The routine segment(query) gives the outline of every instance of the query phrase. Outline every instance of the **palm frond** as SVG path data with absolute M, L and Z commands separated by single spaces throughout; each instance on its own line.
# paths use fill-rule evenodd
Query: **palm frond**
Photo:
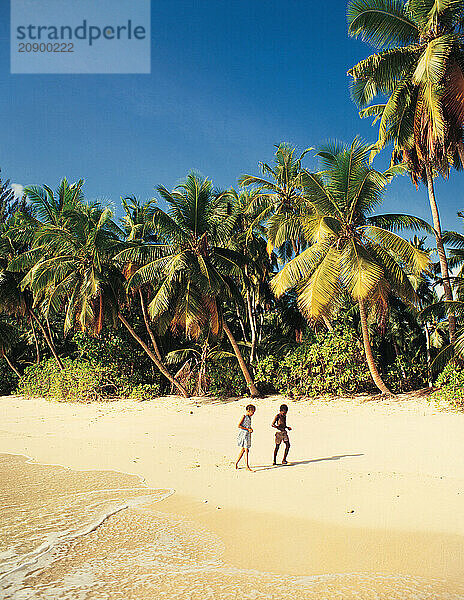
M 419 30 L 416 24 L 410 19 L 405 2 L 401 0 L 355 0 L 350 2 L 347 9 L 348 29 L 349 34 L 354 37 L 360 37 L 378 48 L 386 48 L 394 44 L 402 46 L 417 41 L 419 34 Z
M 421 231 L 425 231 L 430 234 L 434 233 L 433 228 L 424 220 L 416 216 L 394 213 L 380 215 L 370 216 L 366 218 L 367 224 L 394 232 L 405 231 L 403 230 Z
M 403 263 L 415 273 L 420 273 L 428 270 L 431 263 L 429 254 L 417 248 L 399 236 L 392 232 L 378 227 L 369 225 L 363 228 L 365 235 L 379 244 L 386 250 L 391 252 L 400 258 Z
M 355 300 L 363 299 L 367 299 L 382 278 L 384 274 L 382 267 L 369 254 L 360 244 L 353 240 L 351 243 L 346 246 L 341 255 L 340 264 L 340 273 L 344 286 Z
M 323 259 L 329 248 L 329 243 L 316 243 L 288 262 L 282 269 L 271 281 L 271 287 L 276 296 L 280 297 L 289 290 L 295 287 L 304 280 L 311 276 L 314 271 Z
M 331 247 L 325 254 L 322 260 L 311 275 L 297 287 L 298 305 L 303 315 L 310 319 L 316 319 L 320 317 L 329 315 L 334 300 L 341 291 L 340 278 L 340 254 L 337 249 Z
M 412 79 L 413 83 L 419 85 L 424 85 L 431 84 L 438 85 L 441 81 L 446 71 L 447 64 L 447 60 L 456 42 L 456 37 L 452 34 L 446 34 L 430 40 L 418 61 Z

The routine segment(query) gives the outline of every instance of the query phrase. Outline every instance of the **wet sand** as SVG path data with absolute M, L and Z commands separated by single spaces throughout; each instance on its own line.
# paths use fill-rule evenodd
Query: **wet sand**
M 185 515 L 190 519 L 217 534 L 224 544 L 223 558 L 228 563 L 244 570 L 258 564 L 260 570 L 287 575 L 301 576 L 309 574 L 346 573 L 356 572 L 393 574 L 410 573 L 428 579 L 432 578 L 445 579 L 456 584 L 464 583 L 464 537 L 459 535 L 349 527 L 285 516 L 285 506 L 279 516 L 259 512 L 209 507 L 202 502 L 174 494 L 156 506 L 156 511 L 171 515 Z

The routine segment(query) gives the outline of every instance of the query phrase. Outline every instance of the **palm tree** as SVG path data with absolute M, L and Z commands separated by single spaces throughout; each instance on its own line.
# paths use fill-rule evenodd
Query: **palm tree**
M 446 231 L 443 235 L 444 244 L 453 244 L 449 251 L 449 266 L 458 270 L 454 278 L 454 284 L 456 299 L 451 302 L 439 298 L 435 288 L 442 282 L 437 278 L 423 278 L 417 290 L 419 296 L 421 300 L 421 311 L 419 318 L 426 328 L 428 351 L 429 379 L 433 373 L 445 366 L 448 361 L 457 357 L 461 362 L 464 356 L 464 329 L 462 325 L 463 308 L 464 286 L 464 235 L 454 231 Z M 462 322 L 457 328 L 454 343 L 443 344 L 446 337 L 446 315 L 452 311 L 457 323 Z M 432 362 L 429 350 L 432 346 L 440 351 Z M 458 211 L 458 216 L 464 220 L 464 214 Z
M 9 245 L 8 252 L 8 269 L 17 272 L 22 271 L 21 264 L 30 267 L 42 259 L 46 249 L 37 243 L 36 234 L 48 225 L 57 227 L 66 222 L 69 212 L 80 206 L 83 200 L 83 179 L 71 184 L 64 177 L 60 182 L 55 194 L 50 187 L 33 185 L 24 188 L 24 203 L 18 203 L 16 212 L 12 214 L 6 230 L 1 238 Z M 3 275 L 3 285 L 0 291 L 0 304 L 2 296 L 7 299 L 9 314 L 26 315 L 31 325 L 36 342 L 37 362 L 39 362 L 39 350 L 34 323 L 39 327 L 52 354 L 62 370 L 63 365 L 54 345 L 48 321 L 46 328 L 36 313 L 37 302 L 32 303 L 29 293 L 24 289 L 20 289 L 17 275 L 5 271 Z
M 208 363 L 218 361 L 222 361 L 228 359 L 235 359 L 235 354 L 222 350 L 218 345 L 210 347 L 208 337 L 203 344 L 199 344 L 189 348 L 182 348 L 174 350 L 168 353 L 167 358 L 168 364 L 173 364 L 177 365 L 182 364 L 184 368 L 186 363 L 193 362 L 198 370 L 198 375 L 195 393 L 198 396 L 203 395 L 207 390 L 206 372 Z
M 253 216 L 252 226 L 258 223 L 267 223 L 269 253 L 275 246 L 280 249 L 284 257 L 298 254 L 304 241 L 301 229 L 301 217 L 305 215 L 308 209 L 304 193 L 302 160 L 311 148 L 306 149 L 299 157 L 295 157 L 295 149 L 284 143 L 280 143 L 275 153 L 275 165 L 271 166 L 266 163 L 259 163 L 263 175 L 271 179 L 249 175 L 244 175 L 239 178 L 239 186 L 255 186 L 248 210 Z M 286 246 L 291 243 L 290 250 Z
M 9 179 L 3 180 L 1 177 L 1 168 L 0 170 L 0 228 L 4 226 L 21 205 L 22 201 L 16 198 L 14 191 L 11 187 Z
M 157 188 L 160 195 L 169 206 L 167 214 L 158 207 L 153 222 L 160 242 L 123 251 L 116 258 L 120 260 L 132 260 L 139 264 L 146 263 L 136 271 L 129 281 L 129 288 L 148 283 L 156 286 L 156 292 L 148 307 L 151 318 L 156 322 L 169 321 L 172 330 L 181 330 L 196 340 L 202 332 L 217 336 L 223 331 L 229 339 L 252 396 L 260 396 L 236 341 L 223 316 L 222 301 L 233 297 L 241 299 L 233 278 L 240 275 L 243 258 L 236 252 L 229 248 L 234 220 L 227 194 L 214 193 L 211 181 L 191 172 L 183 183 L 171 192 L 161 185 Z
M 443 304 L 441 314 L 439 317 L 435 314 L 424 315 L 423 311 L 429 306 L 436 304 L 439 300 L 436 287 L 442 283 L 439 277 L 440 271 L 440 267 L 439 263 L 431 263 L 430 271 L 416 276 L 410 273 L 410 279 L 416 291 L 418 299 L 418 307 L 421 311 L 418 316 L 418 324 L 423 327 L 426 349 L 427 374 L 428 384 L 432 388 L 432 349 L 438 349 L 442 348 L 446 339 L 449 338 L 448 323 L 446 319 L 446 309 Z M 434 252 L 425 245 L 426 237 L 419 238 L 416 234 L 411 241 L 414 246 L 430 255 Z M 407 329 L 412 329 L 412 327 L 407 327 Z M 446 232 L 443 239 L 445 240 Z
M 17 232 L 15 228 L 16 214 L 12 213 L 9 217 L 7 222 L 0 224 L 0 312 L 19 318 L 25 317 L 32 330 L 36 348 L 37 363 L 40 363 L 40 350 L 34 323 L 39 327 L 51 352 L 61 369 L 64 367 L 57 353 L 50 334 L 42 321 L 33 304 L 33 298 L 29 292 L 21 290 L 20 283 L 22 277 L 20 273 L 13 272 L 15 259 L 28 247 L 15 242 Z
M 123 229 L 126 235 L 126 245 L 130 248 L 142 246 L 156 241 L 156 237 L 153 230 L 154 203 L 153 199 L 142 204 L 134 197 L 125 197 L 122 202 L 125 213 L 122 219 Z M 154 352 L 161 363 L 162 359 L 158 344 L 153 331 L 150 326 L 149 317 L 147 310 L 147 304 L 146 295 L 150 293 L 151 285 L 145 285 L 133 290 L 139 299 L 145 326 L 150 338 Z M 127 280 L 132 274 L 137 271 L 139 265 L 132 260 L 122 263 L 122 270 Z
M 373 215 L 374 210 L 381 202 L 384 188 L 393 177 L 405 168 L 394 166 L 383 172 L 375 171 L 367 162 L 371 148 L 355 139 L 351 145 L 330 144 L 320 150 L 318 154 L 325 169 L 318 173 L 306 173 L 306 189 L 315 213 L 302 224 L 308 248 L 285 265 L 270 283 L 278 297 L 294 287 L 297 293 L 299 308 L 308 319 L 315 320 L 322 315 L 329 316 L 346 291 L 358 303 L 366 359 L 374 382 L 382 393 L 390 393 L 375 365 L 369 338 L 367 320 L 368 305 L 382 305 L 388 301 L 388 294 L 392 292 L 410 302 L 416 302 L 416 295 L 405 271 L 405 265 L 415 274 L 424 271 L 429 265 L 429 256 L 415 247 L 394 232 L 407 228 L 429 228 L 420 218 L 398 214 Z
M 8 180 L 4 181 L 0 180 L 0 311 L 18 318 L 26 317 L 32 331 L 36 349 L 36 363 L 40 363 L 40 353 L 38 340 L 34 322 L 38 323 L 38 318 L 32 307 L 32 299 L 30 295 L 23 294 L 19 288 L 20 275 L 8 272 L 8 266 L 10 262 L 20 251 L 20 246 L 14 242 L 12 232 L 18 211 L 28 212 L 23 199 L 17 200 Z M 46 330 L 46 341 L 52 352 L 55 350 Z M 41 322 L 38 327 L 45 329 Z
M 183 395 L 188 396 L 187 391 L 172 376 L 138 335 L 122 313 L 121 308 L 125 298 L 124 279 L 113 259 L 116 252 L 122 248 L 122 232 L 113 221 L 111 211 L 95 203 L 87 205 L 80 201 L 73 206 L 69 206 L 51 222 L 38 226 L 34 234 L 31 250 L 18 257 L 13 263 L 19 270 L 27 270 L 22 282 L 22 288 L 32 290 L 35 303 L 44 303 L 46 314 L 64 311 L 64 335 L 76 326 L 97 336 L 101 331 L 105 322 L 115 327 L 118 320 L 124 325 L 168 380 L 176 386 Z
M 82 204 L 69 209 L 56 220 L 39 225 L 35 231 L 31 248 L 12 261 L 11 265 L 17 270 L 26 271 L 21 284 L 22 291 L 29 290 L 33 293 L 35 305 L 42 304 L 45 308 L 45 314 L 64 312 L 64 330 L 65 336 L 77 323 L 82 330 L 99 334 L 103 326 L 104 318 L 118 314 L 114 304 L 115 293 L 111 293 L 112 286 L 111 275 L 105 271 L 111 253 L 119 242 L 111 219 L 112 215 L 109 209 L 101 209 L 97 204 L 89 205 Z
M 80 207 L 84 199 L 83 188 L 84 180 L 82 179 L 70 184 L 67 179 L 63 177 L 55 193 L 50 187 L 45 185 L 41 186 L 33 185 L 24 188 L 25 203 L 20 206 L 13 219 L 10 228 L 10 237 L 17 243 L 31 246 L 34 240 L 35 233 L 45 225 L 52 225 L 57 226 L 66 222 L 68 212 Z M 40 250 L 36 249 L 36 254 L 40 254 Z
M 417 185 L 421 179 L 427 186 L 446 301 L 453 301 L 453 295 L 434 187 L 434 176 L 437 172 L 447 177 L 451 165 L 461 168 L 464 163 L 463 129 L 464 121 L 464 48 L 462 35 L 464 31 L 464 3 L 454 0 L 351 0 L 348 6 L 348 26 L 349 34 L 367 41 L 379 50 L 379 54 L 373 54 L 350 69 L 348 73 L 353 77 L 352 97 L 361 108 L 360 117 L 374 116 L 379 122 L 379 136 L 373 155 L 387 144 L 393 142 L 392 162 L 407 161 L 412 181 Z M 455 316 L 450 312 L 448 317 L 451 341 L 455 339 Z M 377 95 L 387 98 L 386 102 L 370 105 Z
M 43 323 L 41 317 L 40 312 L 35 309 L 32 294 L 27 290 L 21 289 L 21 278 L 20 274 L 4 269 L 0 271 L 0 312 L 18 318 L 26 318 L 32 330 L 33 336 L 35 340 L 37 359 L 37 364 L 40 360 L 40 354 L 35 325 L 39 327 L 50 350 L 60 369 L 63 369 L 63 364 L 57 352 L 54 344 L 47 328 Z M 16 259 L 12 259 L 11 263 L 11 269 L 15 268 Z
M 256 360 L 258 343 L 260 336 L 260 327 L 258 321 L 258 311 L 261 306 L 266 303 L 266 296 L 270 296 L 269 283 L 269 274 L 277 268 L 277 259 L 273 250 L 269 253 L 267 248 L 264 227 L 257 223 L 249 211 L 249 207 L 255 200 L 259 192 L 255 191 L 242 190 L 238 191 L 232 188 L 227 193 L 232 203 L 232 213 L 235 218 L 231 247 L 246 258 L 243 268 L 243 276 L 241 280 L 242 290 L 245 300 L 245 306 L 251 334 L 250 363 L 254 364 Z
M 454 231 L 446 231 L 443 235 L 443 242 L 453 246 L 449 251 L 449 265 L 457 270 L 454 280 L 455 284 L 456 300 L 451 302 L 438 298 L 436 292 L 423 307 L 420 317 L 428 326 L 435 338 L 435 342 L 440 341 L 440 337 L 443 338 L 443 320 L 446 313 L 452 312 L 456 319 L 460 319 L 461 325 L 457 328 L 455 341 L 443 347 L 431 365 L 435 371 L 445 366 L 448 361 L 455 357 L 462 362 L 464 355 L 464 329 L 462 325 L 462 318 L 464 314 L 464 234 Z M 458 216 L 464 220 L 464 214 L 458 211 Z M 436 344 L 438 348 L 444 344 Z

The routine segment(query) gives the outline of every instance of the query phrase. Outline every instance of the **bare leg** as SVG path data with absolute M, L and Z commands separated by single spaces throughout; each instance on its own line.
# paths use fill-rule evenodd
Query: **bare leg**
M 285 449 L 282 464 L 287 464 L 287 458 L 290 447 L 290 443 L 289 442 L 285 442 Z
M 276 465 L 277 456 L 280 446 L 280 444 L 276 444 L 275 448 L 274 453 L 273 465 Z
M 246 458 L 247 470 L 253 472 L 249 465 L 249 450 L 247 447 L 245 450 L 246 454 Z
M 241 448 L 238 458 L 236 462 L 235 467 L 236 469 L 240 468 L 238 466 L 241 459 L 242 459 L 243 455 L 245 452 L 245 448 Z

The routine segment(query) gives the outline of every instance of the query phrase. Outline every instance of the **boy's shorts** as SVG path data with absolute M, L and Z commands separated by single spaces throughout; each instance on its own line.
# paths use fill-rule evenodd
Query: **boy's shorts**
M 289 442 L 289 438 L 286 430 L 282 431 L 277 431 L 275 435 L 275 441 L 276 445 L 278 445 L 283 442 Z

